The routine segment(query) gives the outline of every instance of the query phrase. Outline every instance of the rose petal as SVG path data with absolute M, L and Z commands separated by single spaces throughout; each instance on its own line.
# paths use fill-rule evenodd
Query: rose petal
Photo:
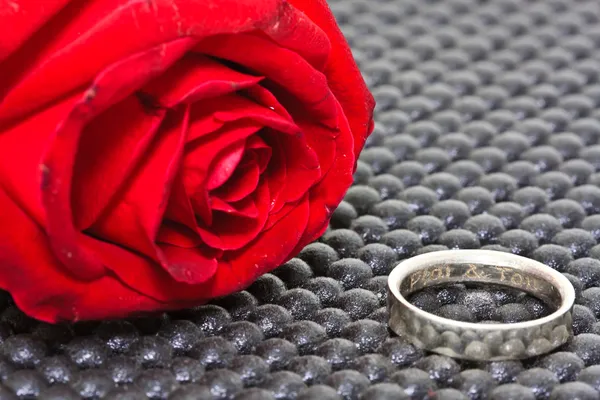
M 84 239 L 84 244 L 96 254 L 104 265 L 121 281 L 141 294 L 160 302 L 167 302 L 177 308 L 181 308 L 182 304 L 176 303 L 187 302 L 202 303 L 205 298 L 202 291 L 203 285 L 208 284 L 213 278 L 203 284 L 189 284 L 174 280 L 166 270 L 157 266 L 155 262 L 147 258 L 134 253 L 118 245 L 98 240 L 87 235 Z M 214 258 L 212 253 L 202 254 L 203 248 L 197 248 L 189 253 L 189 260 L 195 260 L 200 268 L 204 262 L 211 263 Z M 155 309 L 164 309 L 165 304 Z M 208 265 L 205 270 L 212 269 Z
M 215 133 L 220 130 L 226 131 L 223 127 L 229 122 L 235 122 L 244 119 L 250 120 L 234 125 L 236 129 L 244 127 L 252 127 L 256 130 L 262 127 L 262 121 L 253 121 L 259 116 L 267 117 L 266 112 L 255 104 L 236 95 L 226 95 L 212 99 L 198 102 L 192 105 L 192 118 L 187 140 L 189 148 L 196 147 L 203 143 L 214 139 Z M 236 140 L 229 140 L 223 147 L 227 146 Z M 248 136 L 243 135 L 240 139 Z
M 294 120 L 301 129 L 308 145 L 318 157 L 318 161 L 321 171 L 325 172 L 329 170 L 334 160 L 335 152 L 335 141 L 337 136 L 340 133 L 338 129 L 333 130 L 323 126 L 311 118 L 307 118 L 306 113 L 296 112 L 293 117 Z M 249 97 L 263 105 L 272 109 L 288 118 L 293 118 L 288 112 L 278 101 L 272 93 L 260 85 L 255 85 L 245 90 Z M 279 195 L 285 181 L 285 170 L 280 161 L 274 163 L 281 166 L 277 168 L 273 168 L 269 179 L 271 191 L 275 200 L 273 211 L 276 212 L 284 205 L 283 197 Z M 337 119 L 337 111 L 335 114 Z
M 286 165 L 287 183 L 279 194 L 284 202 L 292 202 L 297 200 L 305 194 L 308 190 L 321 176 L 321 172 L 318 158 L 314 151 L 307 145 L 305 136 L 301 134 L 297 135 L 284 135 L 269 130 L 265 130 L 264 136 L 268 142 L 279 142 L 280 151 L 283 151 L 283 160 Z M 281 168 L 281 166 L 273 163 L 268 168 Z
M 362 149 L 366 139 L 373 129 L 373 112 L 375 101 L 364 81 L 363 77 L 354 60 L 351 50 L 325 0 L 306 1 L 302 0 L 289 0 L 289 3 L 302 12 L 325 32 L 329 39 L 331 46 L 328 60 L 324 71 L 328 81 L 328 85 L 343 109 L 354 137 L 353 153 L 358 155 Z
M 4 188 L 0 185 L 0 222 L 2 226 L 12 228 L 0 230 L 0 287 L 10 290 L 16 302 L 25 312 L 29 312 L 44 320 L 55 320 L 60 309 L 65 305 L 69 305 L 68 310 L 75 303 L 83 288 L 82 283 L 63 274 L 63 270 L 47 244 L 44 232 L 8 195 Z
M 212 221 L 212 212 L 210 208 L 208 193 L 204 192 L 203 197 L 201 193 L 196 193 L 196 203 L 193 207 L 190 200 L 190 196 L 187 192 L 185 187 L 183 175 L 184 171 L 180 169 L 180 172 L 173 182 L 171 193 L 165 213 L 164 218 L 181 224 L 196 232 L 197 228 L 196 218 L 206 221 Z
M 284 133 L 291 134 L 296 134 L 300 132 L 299 127 L 295 125 L 294 121 L 276 113 L 272 110 L 264 107 L 242 96 L 230 94 L 209 100 L 199 102 L 193 105 L 192 111 L 193 121 L 193 129 L 190 129 L 188 140 L 191 143 L 222 128 L 227 123 L 244 120 L 254 122 L 254 126 L 260 127 L 267 126 Z M 246 123 L 246 125 L 251 125 L 251 123 Z
M 181 170 L 173 181 L 170 198 L 164 215 L 164 220 L 172 221 L 182 225 L 195 233 L 197 229 L 196 216 L 188 195 L 186 192 L 183 182 L 183 174 Z M 208 196 L 206 196 L 206 207 L 208 210 L 208 217 L 212 218 L 208 203 Z
M 220 147 L 224 147 L 250 136 L 260 129 L 260 125 L 249 121 L 228 124 L 220 130 L 210 133 L 206 138 L 203 129 L 207 128 L 209 117 L 205 117 L 195 117 L 191 123 L 188 137 L 192 135 L 202 137 L 204 141 L 211 140 L 208 145 L 196 143 L 188 152 L 184 160 L 184 164 L 179 175 L 174 181 L 171 196 L 165 214 L 166 218 L 182 224 L 195 231 L 197 230 L 196 216 L 207 225 L 212 224 L 212 212 L 210 207 L 208 190 L 201 190 L 209 173 L 210 161 L 206 154 L 220 153 Z M 194 205 L 189 201 L 192 196 L 194 197 Z M 204 107 L 200 107 L 195 110 L 202 111 Z M 225 124 L 219 121 L 218 126 L 222 126 Z
M 215 297 L 220 297 L 245 288 L 261 275 L 270 271 L 283 263 L 287 256 L 297 244 L 305 230 L 308 219 L 309 210 L 308 196 L 302 199 L 285 220 L 266 231 L 262 231 L 258 237 L 246 246 L 237 251 L 225 253 L 213 278 L 202 289 L 206 296 Z
M 198 246 L 191 248 L 183 248 L 167 244 L 160 244 L 159 248 L 165 255 L 168 260 L 168 271 L 170 275 L 175 281 L 192 284 L 197 284 L 205 282 L 214 276 L 218 266 L 216 258 L 217 252 Z
M 267 38 L 254 34 L 225 35 L 210 37 L 201 41 L 196 48 L 200 52 L 235 62 L 258 73 L 285 90 L 278 99 L 288 109 L 298 108 L 311 115 L 320 122 L 330 127 L 336 128 L 335 109 L 335 101 L 327 85 L 327 80 L 324 74 L 316 69 L 297 53 L 281 47 Z
M 271 228 L 283 218 L 287 216 L 297 205 L 297 202 L 293 202 L 291 203 L 284 203 L 277 211 L 269 213 L 269 217 L 265 225 L 264 229 L 267 230 Z
M 241 217 L 251 219 L 259 217 L 259 211 L 255 202 L 254 196 L 248 197 L 234 203 L 228 203 L 218 198 L 212 198 L 211 200 L 213 211 L 221 212 L 221 215 L 235 217 Z M 235 228 L 232 225 L 231 228 Z
M 26 44 L 4 61 L 2 67 L 3 73 L 0 77 L 0 98 L 5 97 L 0 108 L 0 121 L 21 116 L 48 103 L 72 91 L 86 86 L 93 80 L 95 75 L 110 65 L 137 52 L 153 46 L 127 48 L 133 43 L 123 39 L 129 35 L 113 42 L 112 46 L 101 45 L 100 39 L 106 34 L 110 34 L 112 30 L 103 31 L 102 25 L 113 25 L 128 7 L 118 0 L 103 0 L 82 3 L 70 2 L 58 13 L 31 36 Z M 78 65 L 76 69 L 64 67 Z M 36 6 L 41 7 L 40 2 L 36 0 Z M 85 59 L 86 63 L 81 63 L 80 59 Z
M 160 244 L 168 244 L 184 248 L 189 248 L 201 246 L 203 244 L 195 230 L 190 229 L 187 227 L 178 223 L 168 220 L 164 220 L 157 235 L 156 242 Z
M 260 85 L 255 85 L 245 89 L 242 93 L 255 102 L 267 108 L 270 108 L 278 114 L 282 116 L 287 120 L 293 120 L 292 116 L 289 113 L 279 102 L 275 95 L 268 90 L 264 87 Z
M 289 257 L 300 252 L 303 247 L 321 235 L 326 228 L 333 212 L 342 200 L 348 187 L 352 184 L 353 178 L 353 172 L 352 167 L 355 163 L 354 147 L 354 143 L 349 124 L 341 112 L 341 105 L 337 104 L 340 109 L 340 135 L 338 135 L 336 142 L 336 151 L 333 164 L 323 179 L 316 186 L 311 189 L 309 194 L 310 206 L 309 219 L 303 235 L 295 249 L 291 252 Z
M 54 256 L 53 251 L 47 242 L 45 233 L 7 194 L 0 185 L 0 225 L 13 228 L 0 230 L 0 287 L 9 291 L 17 306 L 27 314 L 39 320 L 51 323 L 84 319 L 99 319 L 125 317 L 133 312 L 150 311 L 172 307 L 179 308 L 183 305 L 176 302 L 167 305 L 133 290 L 114 277 L 107 275 L 90 282 L 83 282 L 73 278 L 63 267 Z
M 46 171 L 40 168 L 40 160 L 52 138 L 54 128 L 69 114 L 74 104 L 80 99 L 80 94 L 58 101 L 46 109 L 38 113 L 32 114 L 18 123 L 6 126 L 4 130 L 0 130 L 0 185 L 3 185 L 9 196 L 38 224 L 42 227 L 46 227 L 46 215 L 39 195 L 40 187 L 47 185 L 45 178 Z
M 149 114 L 140 103 L 136 97 L 131 96 L 111 107 L 85 127 L 81 137 L 73 170 L 73 187 L 72 200 L 73 216 L 76 229 L 83 230 L 88 228 L 95 222 L 124 183 L 128 183 L 127 179 L 143 157 L 147 156 L 147 151 L 164 118 L 165 111 L 160 109 L 157 113 Z
M 305 116 L 295 116 L 295 120 L 304 133 L 304 137 L 306 141 L 306 145 L 316 154 L 321 171 L 321 177 L 317 179 L 317 182 L 324 177 L 331 167 L 335 160 L 337 137 L 342 133 L 338 130 L 333 131 L 326 128 Z M 352 135 L 352 133 L 344 130 L 344 134 Z
M 140 171 L 136 175 L 120 203 L 108 212 L 106 220 L 101 219 L 92 229 L 94 234 L 135 250 L 160 263 L 174 281 L 192 284 L 202 283 L 211 277 L 217 265 L 214 252 L 199 247 L 189 248 L 184 257 L 180 249 L 166 244 L 157 246 L 154 241 L 162 221 L 161 209 L 165 200 L 164 196 L 170 194 L 169 185 L 179 168 L 178 160 L 183 152 L 189 107 L 185 107 L 186 111 L 177 116 L 169 114 L 166 126 L 162 128 Z M 155 182 L 166 182 L 164 188 Z M 118 267 L 120 264 L 110 264 Z
M 76 104 L 70 114 L 59 126 L 49 148 L 42 161 L 46 183 L 42 188 L 42 200 L 47 216 L 47 229 L 51 244 L 59 260 L 76 276 L 82 279 L 94 279 L 104 275 L 105 269 L 95 254 L 90 253 L 81 245 L 84 235 L 75 229 L 72 213 L 71 198 L 73 168 L 80 136 L 84 126 L 110 106 L 120 101 L 148 80 L 159 74 L 184 54 L 193 43 L 188 37 L 174 42 L 149 49 L 141 53 L 115 64 L 98 76 L 93 87 Z
M 261 27 L 267 37 L 281 45 L 280 46 L 298 54 L 312 66 L 318 70 L 323 70 L 327 63 L 330 56 L 331 46 L 330 39 L 320 26 L 301 12 L 302 7 L 292 6 L 292 2 L 282 1 L 279 6 L 277 18 L 270 21 L 268 25 Z M 328 9 L 321 10 L 333 17 Z
M 188 144 L 184 158 L 182 167 L 183 171 L 183 183 L 187 197 L 194 198 L 192 205 L 195 213 L 205 224 L 212 224 L 212 219 L 208 197 L 207 182 L 210 176 L 210 171 L 213 164 L 213 157 L 231 149 L 235 152 L 236 147 L 234 145 L 239 142 L 242 149 L 246 138 L 261 129 L 256 124 L 243 122 L 235 124 L 229 124 L 219 131 L 210 133 L 195 141 L 192 146 Z M 190 126 L 190 134 L 195 135 L 194 131 L 199 128 L 193 121 Z
M 248 137 L 246 143 L 244 156 L 233 174 L 225 184 L 211 191 L 211 196 L 217 197 L 229 203 L 238 201 L 246 197 L 256 189 L 261 175 L 266 169 L 271 158 L 272 150 L 262 139 L 259 134 Z
M 163 74 L 144 87 L 144 92 L 153 97 L 162 105 L 169 108 L 183 102 L 191 104 L 207 98 L 217 97 L 252 87 L 264 78 L 249 75 L 235 70 L 215 60 L 197 53 L 191 53 L 186 55 Z
M 299 130 L 293 123 L 284 119 L 272 110 L 260 106 L 252 101 L 236 95 L 227 95 L 214 99 L 194 104 L 192 108 L 192 119 L 188 135 L 190 141 L 187 145 L 183 168 L 185 172 L 183 177 L 185 190 L 189 198 L 194 197 L 195 214 L 207 225 L 211 225 L 210 208 L 207 191 L 206 181 L 209 177 L 213 167 L 214 157 L 228 151 L 228 147 L 239 141 L 244 141 L 266 125 L 287 133 L 295 133 Z M 189 226 L 189 224 L 176 219 L 182 223 Z
M 212 163 L 210 171 L 207 171 L 209 175 L 206 180 L 206 190 L 212 190 L 220 186 L 228 180 L 234 173 L 244 155 L 246 146 L 244 140 L 238 140 L 230 145 L 218 154 L 216 158 Z
M 185 106 L 177 112 L 171 110 L 152 145 L 147 152 L 142 163 L 132 177 L 129 185 L 123 193 L 119 195 L 119 200 L 90 228 L 90 232 L 94 235 L 136 251 L 160 263 L 172 276 L 174 280 L 187 279 L 205 279 L 202 274 L 186 273 L 182 270 L 182 265 L 179 259 L 174 262 L 156 246 L 155 241 L 171 189 L 171 184 L 179 170 L 188 126 L 189 106 Z M 204 261 L 208 270 L 215 261 Z M 198 283 L 198 281 L 184 281 L 190 283 Z
M 269 190 L 266 186 L 258 197 L 262 199 L 262 204 L 256 203 L 260 210 L 260 219 L 251 222 L 251 226 L 247 228 L 247 233 L 240 235 L 244 228 L 240 226 L 233 232 L 222 232 L 215 234 L 211 231 L 218 228 L 226 222 L 217 225 L 213 218 L 208 218 L 208 213 L 212 213 L 210 203 L 202 189 L 211 169 L 212 161 L 210 155 L 218 154 L 237 140 L 241 140 L 251 136 L 257 130 L 256 125 L 248 125 L 247 120 L 257 120 L 263 123 L 283 128 L 289 132 L 294 132 L 296 128 L 269 109 L 264 108 L 248 100 L 237 96 L 230 95 L 208 101 L 205 108 L 204 101 L 194 105 L 193 109 L 200 113 L 200 117 L 194 118 L 190 125 L 189 136 L 194 137 L 193 141 L 188 143 L 183 168 L 183 185 L 188 198 L 193 199 L 191 203 L 195 215 L 199 217 L 198 233 L 204 242 L 213 248 L 226 250 L 238 248 L 253 238 L 260 227 L 264 226 L 271 202 L 263 194 Z M 181 209 L 175 209 L 174 202 L 170 201 L 170 205 L 167 209 L 166 217 L 187 226 L 192 229 L 191 212 Z M 212 127 L 206 114 L 212 112 L 212 107 L 217 110 L 213 117 L 227 123 L 221 131 L 209 133 L 204 131 L 208 127 Z M 184 197 L 180 189 L 173 188 L 177 193 L 177 206 L 187 207 Z M 261 207 L 267 207 L 264 211 Z
M 228 95 L 222 97 L 222 101 L 203 102 L 201 109 L 205 115 L 212 115 L 212 119 L 205 116 L 200 121 L 194 123 L 198 125 L 190 134 L 190 138 L 195 141 L 197 137 L 201 137 L 203 132 L 212 132 L 211 130 L 224 124 L 242 120 L 250 120 L 262 126 L 266 126 L 277 132 L 295 135 L 301 133 L 301 129 L 290 120 L 270 109 L 261 106 L 247 99 L 237 96 Z M 281 199 L 271 203 L 271 210 L 277 210 L 284 205 L 283 197 L 279 195 L 283 189 L 286 182 L 286 169 L 283 148 L 277 140 L 267 144 L 273 148 L 271 163 L 280 166 L 266 172 L 270 175 L 267 181 L 273 199 Z M 208 208 L 208 196 L 204 198 L 205 212 L 200 214 L 205 224 L 211 224 L 210 220 L 205 218 Z M 194 188 L 200 180 L 195 177 Z M 216 135 L 222 142 L 222 134 Z M 209 151 L 204 154 L 214 154 Z M 196 160 L 203 160 L 199 156 Z
M 277 213 L 285 204 L 284 196 L 281 195 L 288 181 L 287 178 L 287 166 L 285 160 L 285 152 L 279 140 L 272 140 L 269 144 L 272 149 L 272 153 L 270 165 L 273 167 L 266 169 L 264 180 L 268 183 L 272 199 L 270 213 Z
M 94 120 L 91 125 L 86 127 L 82 137 L 75 168 L 73 205 L 77 228 L 86 229 L 94 222 L 107 204 L 112 195 L 124 181 L 143 154 L 163 118 L 164 109 L 149 114 L 136 98 L 131 96 Z M 191 96 L 198 98 L 217 95 L 235 90 L 232 86 L 243 87 L 252 85 L 260 79 L 237 72 L 226 67 L 222 64 L 200 55 L 188 54 L 178 61 L 163 74 L 150 82 L 143 90 L 146 95 L 153 96 L 158 103 L 171 107 Z M 129 115 L 124 121 L 122 115 Z
M 25 0 L 15 1 L 5 0 L 0 7 L 2 11 L 0 14 L 0 26 L 5 27 L 0 45 L 0 62 L 21 46 L 24 42 L 45 24 L 69 2 L 69 0 L 45 0 L 43 4 L 36 0 Z
M 323 64 L 327 57 L 325 37 L 317 26 L 283 0 L 244 1 L 234 0 L 222 0 L 218 2 L 206 2 L 194 0 L 162 0 L 146 1 L 99 0 L 85 3 L 73 2 L 34 35 L 22 51 L 3 62 L 2 70 L 17 72 L 0 76 L 0 99 L 6 95 L 0 109 L 0 121 L 16 117 L 38 108 L 50 101 L 85 85 L 106 67 L 133 54 L 161 44 L 182 39 L 193 40 L 212 35 L 250 31 L 261 29 L 267 34 L 298 52 L 302 51 L 305 58 L 316 64 Z M 76 70 L 64 66 L 79 65 Z M 87 63 L 80 63 L 83 58 Z
M 258 163 L 249 156 L 246 156 L 247 160 L 241 163 L 235 173 L 226 184 L 211 192 L 211 198 L 219 199 L 227 203 L 230 203 L 242 200 L 253 192 L 258 185 L 261 172 Z
M 258 185 L 256 191 L 247 198 L 243 200 L 244 204 L 237 203 L 237 206 L 242 208 L 226 208 L 224 204 L 215 204 L 215 210 L 213 213 L 213 220 L 210 226 L 200 224 L 199 229 L 199 233 L 204 243 L 214 249 L 229 250 L 236 250 L 243 247 L 256 238 L 263 228 L 268 217 L 268 212 L 270 205 L 270 195 L 267 184 L 263 183 Z M 220 208 L 224 210 L 217 210 Z
M 264 141 L 260 135 L 256 135 L 249 137 L 246 143 L 246 154 L 252 155 L 252 158 L 256 163 L 259 169 L 260 173 L 263 173 L 266 169 L 269 163 L 272 154 L 272 150 L 270 146 Z

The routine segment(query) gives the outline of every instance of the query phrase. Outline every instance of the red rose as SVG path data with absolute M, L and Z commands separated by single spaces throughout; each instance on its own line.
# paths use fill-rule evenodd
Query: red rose
M 86 2 L 63 0 L 19 0 L 3 4 L 0 17 L 3 34 L 0 40 L 0 287 L 9 291 L 20 308 L 33 317 L 47 321 L 115 318 L 138 312 L 184 308 L 248 287 L 257 277 L 289 259 L 324 232 L 330 216 L 351 183 L 357 156 L 371 130 L 374 102 L 352 58 L 351 53 L 324 0 L 91 0 Z

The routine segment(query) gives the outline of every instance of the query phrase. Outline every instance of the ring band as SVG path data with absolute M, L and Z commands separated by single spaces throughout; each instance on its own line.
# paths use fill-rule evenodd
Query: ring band
M 406 338 L 420 348 L 455 358 L 479 361 L 490 361 L 523 359 L 547 353 L 567 342 L 572 335 L 572 310 L 575 298 L 575 291 L 569 280 L 560 273 L 539 262 L 513 254 L 487 250 L 448 250 L 419 255 L 400 262 L 388 277 L 388 296 L 389 326 L 395 333 Z M 441 317 L 422 310 L 409 302 L 406 297 L 422 289 L 449 283 L 475 283 L 507 286 L 529 293 L 557 310 L 543 318 L 524 322 L 491 324 L 462 322 Z

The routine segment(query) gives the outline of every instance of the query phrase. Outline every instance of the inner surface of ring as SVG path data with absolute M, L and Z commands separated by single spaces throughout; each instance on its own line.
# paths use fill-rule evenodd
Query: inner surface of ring
M 550 282 L 538 276 L 519 269 L 504 266 L 470 263 L 468 264 L 452 264 L 436 265 L 424 268 L 410 274 L 399 284 L 399 291 L 405 298 L 416 292 L 430 287 L 452 283 L 492 284 L 510 287 L 524 291 L 536 297 L 554 308 L 559 308 L 562 300 L 559 290 Z

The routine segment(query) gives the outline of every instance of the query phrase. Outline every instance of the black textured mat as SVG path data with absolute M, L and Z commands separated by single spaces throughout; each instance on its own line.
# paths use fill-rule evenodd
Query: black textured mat
M 334 215 L 330 229 L 321 240 L 306 247 L 298 257 L 242 292 L 197 309 L 151 318 L 60 326 L 42 325 L 25 317 L 5 298 L 1 314 L 0 399 L 233 399 L 237 400 L 422 399 L 459 400 L 599 399 L 600 379 L 600 244 L 600 92 L 600 1 L 563 0 L 439 0 L 335 0 L 331 3 L 377 101 L 376 128 L 361 157 L 353 186 Z M 469 363 L 424 353 L 387 331 L 385 299 L 386 275 L 399 260 L 418 253 L 449 248 L 490 248 L 524 255 L 543 262 L 566 274 L 578 291 L 574 315 L 575 339 L 553 354 L 522 362 Z M 510 321 L 528 320 L 546 312 L 540 303 L 516 293 L 459 288 L 423 293 L 413 299 L 419 306 L 456 319 Z

